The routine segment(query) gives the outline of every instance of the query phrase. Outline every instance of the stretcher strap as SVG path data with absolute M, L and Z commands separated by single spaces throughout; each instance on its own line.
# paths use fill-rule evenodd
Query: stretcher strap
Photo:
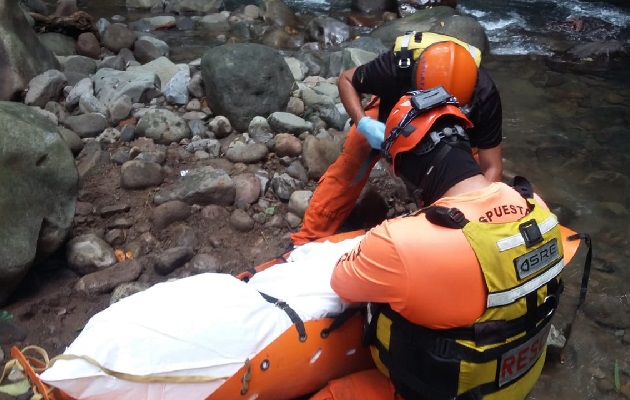
M 259 292 L 264 299 L 278 307 L 286 313 L 298 331 L 300 343 L 306 341 L 307 337 L 306 331 L 304 323 L 296 312 L 285 302 L 279 299 L 261 292 Z
M 358 312 L 359 312 L 363 309 L 360 307 L 351 307 L 346 309 L 336 316 L 334 318 L 328 328 L 324 328 L 320 333 L 320 337 L 324 338 L 328 337 L 331 332 L 341 327 L 352 317 Z
M 590 273 L 592 258 L 592 242 L 589 234 L 585 233 L 577 233 L 568 237 L 568 241 L 579 240 L 584 240 L 588 248 L 584 265 L 579 297 L 577 304 L 566 335 L 566 341 L 564 347 L 566 348 L 572 336 L 571 334 L 574 323 L 578 313 L 585 301 Z
M 580 294 L 577 307 L 579 309 L 585 300 L 587 291 L 590 274 L 591 263 L 592 259 L 592 244 L 591 239 L 589 234 L 585 233 L 578 233 L 568 237 L 568 240 L 584 240 L 588 248 L 584 266 L 583 273 L 580 290 Z
M 127 381 L 145 383 L 197 383 L 212 382 L 217 380 L 228 379 L 230 376 L 219 377 L 195 375 L 185 376 L 167 376 L 151 374 L 143 375 L 125 373 L 113 370 L 104 366 L 89 356 L 81 355 L 62 354 L 51 359 L 50 364 L 51 368 L 57 360 L 65 360 L 69 361 L 74 360 L 82 360 L 96 367 L 110 376 Z

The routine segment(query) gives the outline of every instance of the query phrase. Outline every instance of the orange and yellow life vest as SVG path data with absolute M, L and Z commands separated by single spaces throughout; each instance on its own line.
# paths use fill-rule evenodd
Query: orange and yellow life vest
M 561 273 L 564 263 L 562 238 L 557 218 L 533 199 L 527 198 L 530 212 L 516 222 L 492 223 L 467 220 L 460 210 L 434 206 L 418 211 L 425 213 L 429 221 L 440 226 L 461 229 L 475 253 L 484 277 L 487 290 L 486 310 L 471 326 L 442 330 L 432 329 L 413 324 L 394 311 L 387 305 L 371 304 L 367 334 L 375 361 L 380 370 L 391 378 L 399 394 L 408 400 L 473 399 L 524 399 L 540 375 L 546 354 L 546 342 L 550 327 L 550 321 L 556 309 L 562 288 Z

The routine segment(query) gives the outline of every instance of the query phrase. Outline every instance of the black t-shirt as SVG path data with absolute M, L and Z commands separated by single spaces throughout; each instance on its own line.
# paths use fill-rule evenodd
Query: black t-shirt
M 404 69 L 399 69 L 393 50 L 385 53 L 368 63 L 357 67 L 352 79 L 352 83 L 355 89 L 360 93 L 372 94 L 380 98 L 379 115 L 379 120 L 385 122 L 389 114 L 402 95 L 413 89 L 410 75 L 412 68 Z M 472 146 L 484 149 L 494 148 L 502 142 L 502 108 L 499 93 L 494 82 L 484 68 L 480 66 L 471 110 L 468 116 L 475 127 L 467 130 Z

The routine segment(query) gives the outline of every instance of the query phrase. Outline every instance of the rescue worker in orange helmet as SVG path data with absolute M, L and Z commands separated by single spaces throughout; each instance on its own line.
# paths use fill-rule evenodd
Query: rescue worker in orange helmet
M 352 303 L 368 303 L 366 338 L 378 369 L 389 379 L 366 378 L 363 372 L 332 382 L 312 398 L 317 400 L 366 398 L 419 400 L 466 399 L 525 399 L 539 376 L 546 356 L 546 341 L 562 287 L 561 274 L 564 264 L 564 250 L 558 221 L 524 178 L 516 177 L 514 186 L 492 181 L 483 175 L 472 154 L 465 129 L 472 124 L 441 88 L 405 95 L 394 108 L 387 124 L 383 155 L 414 196 L 429 206 L 409 215 L 388 220 L 368 231 L 356 248 L 340 258 L 332 274 L 331 286 L 343 300 Z M 367 380 L 381 388 L 379 398 L 357 393 L 348 397 L 349 387 L 357 388 Z
M 456 97 L 467 113 L 474 126 L 466 129 L 472 144 L 478 151 L 478 158 L 483 174 L 491 181 L 500 181 L 502 172 L 501 144 L 502 138 L 502 109 L 499 93 L 487 70 L 478 66 L 481 60 L 480 50 L 453 37 L 428 32 L 418 33 L 412 32 L 398 38 L 393 49 L 368 63 L 341 73 L 338 79 L 338 88 L 343 105 L 354 123 L 347 134 L 342 153 L 320 179 L 304 216 L 301 229 L 291 236 L 292 244 L 299 245 L 334 234 L 349 215 L 368 179 L 371 169 L 379 159 L 378 152 L 384 133 L 384 123 L 394 105 L 402 95 L 411 90 L 423 90 L 440 85 Z M 374 95 L 372 103 L 364 110 L 360 99 L 363 93 Z

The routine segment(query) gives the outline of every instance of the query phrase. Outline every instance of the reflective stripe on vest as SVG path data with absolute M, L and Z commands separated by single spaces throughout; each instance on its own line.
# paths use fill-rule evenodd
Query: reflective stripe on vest
M 440 398 L 465 399 L 498 398 L 525 399 L 540 374 L 545 357 L 546 343 L 551 318 L 557 306 L 557 300 L 562 288 L 560 276 L 564 263 L 560 227 L 554 215 L 531 199 L 527 199 L 530 212 L 518 221 L 502 223 L 465 221 L 462 230 L 478 259 L 488 292 L 487 309 L 471 326 L 446 330 L 435 330 L 412 324 L 388 307 L 379 313 L 374 326 L 375 336 L 373 355 L 377 355 L 377 366 L 392 379 L 398 392 L 408 399 L 425 399 Z M 524 238 L 522 226 L 537 226 L 543 239 L 533 244 Z M 496 265 L 504 266 L 498 271 Z
M 407 66 L 411 65 L 411 61 L 417 60 L 425 49 L 431 45 L 436 43 L 449 41 L 457 44 L 467 49 L 475 61 L 478 68 L 481 63 L 482 53 L 477 47 L 451 36 L 430 32 L 420 32 L 421 36 L 421 40 L 418 42 L 415 41 L 417 32 L 413 31 L 401 36 L 397 37 L 394 46 L 394 52 L 398 58 L 402 50 L 403 51 L 411 51 L 412 58 Z M 404 61 L 399 59 L 399 65 L 404 68 L 404 65 L 400 65 Z

